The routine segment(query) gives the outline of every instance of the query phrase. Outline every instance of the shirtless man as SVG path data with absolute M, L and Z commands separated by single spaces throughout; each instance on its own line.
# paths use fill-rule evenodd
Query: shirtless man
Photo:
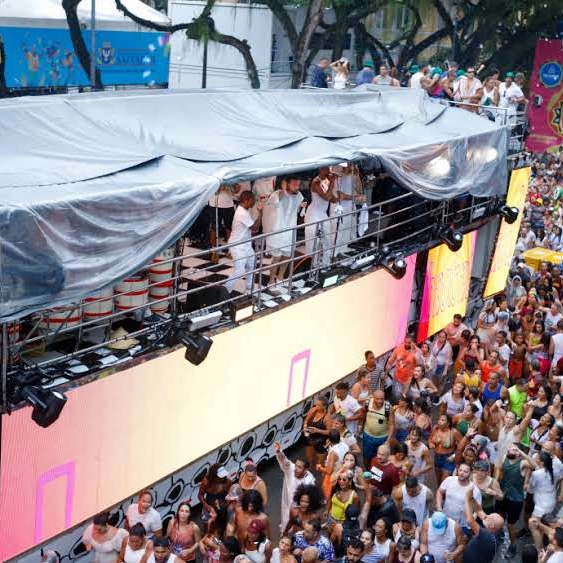
M 237 537 L 243 546 L 248 534 L 248 528 L 251 521 L 257 519 L 262 521 L 265 526 L 265 533 L 266 537 L 271 538 L 270 518 L 263 512 L 263 502 L 262 497 L 258 491 L 251 489 L 244 492 L 242 498 L 240 508 L 237 508 L 234 520 Z

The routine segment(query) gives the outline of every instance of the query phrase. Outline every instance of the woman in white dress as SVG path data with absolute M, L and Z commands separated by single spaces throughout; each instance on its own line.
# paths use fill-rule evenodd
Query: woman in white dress
M 334 89 L 345 89 L 347 85 L 350 73 L 350 64 L 347 58 L 341 58 L 333 63 L 329 66 L 334 70 L 334 73 L 332 81 Z
M 310 185 L 311 196 L 312 200 L 308 206 L 305 216 L 306 223 L 328 219 L 327 211 L 329 202 L 336 201 L 334 190 L 336 177 L 333 173 L 332 175 L 328 167 L 319 168 L 319 173 L 312 181 Z M 328 266 L 330 261 L 330 253 L 328 247 L 328 226 L 326 222 L 324 223 L 311 225 L 305 227 L 305 239 L 306 253 L 312 256 L 313 267 L 317 267 L 320 259 L 322 266 Z
M 82 537 L 82 541 L 87 550 L 92 554 L 89 560 L 93 563 L 115 563 L 119 552 L 122 546 L 123 539 L 129 536 L 127 530 L 121 528 L 117 528 L 109 524 L 109 514 L 106 512 L 95 516 L 92 523 L 85 530 Z

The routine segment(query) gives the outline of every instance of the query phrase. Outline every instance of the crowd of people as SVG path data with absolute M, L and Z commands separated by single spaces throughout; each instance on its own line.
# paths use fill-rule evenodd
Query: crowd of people
M 283 478 L 280 504 L 273 507 L 267 484 L 259 475 L 255 463 L 248 461 L 235 482 L 224 466 L 212 465 L 200 486 L 201 524 L 193 522 L 189 503 L 181 503 L 165 530 L 150 493 L 145 490 L 128 510 L 124 529 L 112 526 L 107 514 L 99 514 L 83 534 L 84 544 L 98 563 L 177 563 L 199 559 L 229 563 L 312 563 L 337 561 L 341 563 L 487 563 L 500 556 L 525 562 L 563 562 L 563 307 L 563 281 L 560 264 L 541 263 L 535 271 L 527 265 L 522 254 L 536 245 L 558 251 L 562 248 L 563 207 L 559 203 L 563 194 L 563 153 L 559 152 L 535 156 L 532 166 L 533 173 L 514 260 L 505 293 L 486 301 L 475 326 L 466 325 L 460 313 L 430 341 L 418 342 L 409 334 L 383 363 L 369 350 L 351 385 L 346 378 L 335 385 L 332 398 L 319 394 L 303 421 L 303 455 L 290 460 L 276 442 L 276 456 Z M 279 510 L 280 530 L 273 530 L 269 517 Z
M 426 91 L 431 98 L 443 103 L 455 102 L 463 108 L 473 112 L 478 112 L 492 120 L 506 121 L 516 117 L 518 111 L 524 111 L 527 103 L 524 93 L 525 77 L 523 73 L 506 72 L 502 78 L 499 69 L 488 69 L 488 74 L 479 76 L 485 68 L 469 66 L 465 71 L 455 62 L 449 62 L 442 67 L 425 64 L 414 64 L 401 74 L 396 67 L 391 68 L 386 64 L 380 64 L 377 74 L 372 61 L 367 60 L 355 76 L 353 83 L 356 87 L 367 84 L 396 87 L 402 86 Z M 310 87 L 344 89 L 352 84 L 349 59 L 343 58 L 331 63 L 327 58 L 322 58 L 318 63 L 312 66 L 309 77 Z

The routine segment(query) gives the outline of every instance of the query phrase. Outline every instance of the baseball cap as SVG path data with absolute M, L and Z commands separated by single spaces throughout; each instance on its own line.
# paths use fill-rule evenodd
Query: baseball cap
M 230 488 L 228 493 L 225 497 L 227 501 L 238 501 L 242 498 L 243 492 L 242 488 L 237 484 L 233 484 Z
M 438 535 L 444 535 L 446 531 L 447 523 L 447 519 L 446 515 L 442 512 L 437 511 L 433 513 L 433 514 L 430 520 L 430 524 L 432 531 Z
M 412 523 L 416 523 L 416 513 L 411 509 L 405 509 L 402 513 L 401 512 L 400 521 L 404 521 Z
M 261 520 L 257 519 L 253 519 L 250 523 L 248 527 L 248 531 L 251 533 L 259 534 L 264 533 L 265 529 L 265 525 L 264 524 Z
M 412 73 L 416 73 L 419 72 L 420 68 L 419 65 L 413 64 L 410 68 L 410 72 Z
M 363 63 L 363 66 L 366 67 L 373 68 L 374 66 L 373 62 L 368 60 Z
M 508 72 L 505 74 L 505 78 L 514 78 L 515 74 L 512 72 Z
M 225 467 L 223 466 L 222 466 L 218 468 L 216 473 L 218 478 L 225 478 L 229 476 L 229 474 Z

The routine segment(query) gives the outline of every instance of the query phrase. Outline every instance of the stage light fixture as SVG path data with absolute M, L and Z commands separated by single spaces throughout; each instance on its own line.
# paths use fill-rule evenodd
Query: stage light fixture
M 254 308 L 253 301 L 251 297 L 244 298 L 235 300 L 230 303 L 230 316 L 233 323 L 238 323 L 246 319 L 251 317 L 254 313 Z
M 508 224 L 513 224 L 517 220 L 519 213 L 519 208 L 505 205 L 500 208 L 500 213 L 504 219 Z
M 441 228 L 439 235 L 440 240 L 444 242 L 452 252 L 456 252 L 460 250 L 463 244 L 463 234 L 452 227 L 444 226 L 446 227 Z
M 32 420 L 41 427 L 46 428 L 55 422 L 59 417 L 67 401 L 67 397 L 63 394 L 59 392 L 30 385 L 25 385 L 18 390 L 18 398 L 25 400 L 27 403 L 33 406 L 32 415 Z
M 397 280 L 401 279 L 406 275 L 407 265 L 406 261 L 402 255 L 389 255 L 384 258 L 381 264 L 384 269 L 393 276 Z
M 213 343 L 212 339 L 204 335 L 196 333 L 191 333 L 184 330 L 181 330 L 178 335 L 179 340 L 186 348 L 185 359 L 196 366 L 202 363 L 206 358 Z
M 340 280 L 342 272 L 342 268 L 336 268 L 328 270 L 319 272 L 319 286 L 323 289 L 337 285 Z

